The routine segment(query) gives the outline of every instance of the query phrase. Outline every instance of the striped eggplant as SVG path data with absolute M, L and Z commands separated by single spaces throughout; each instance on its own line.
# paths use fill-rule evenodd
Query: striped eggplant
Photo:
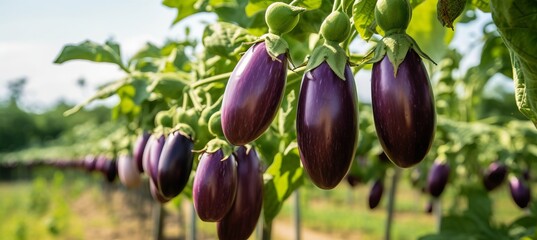
M 387 55 L 379 62 L 373 64 L 371 85 L 373 116 L 379 141 L 385 153 L 393 163 L 402 168 L 408 168 L 422 161 L 430 149 L 434 137 L 436 122 L 436 116 L 433 95 L 427 72 L 421 58 L 413 49 L 409 49 L 404 60 L 399 66 L 395 76 L 392 64 Z
M 235 199 L 233 205 L 230 210 L 221 221 L 217 223 L 217 229 L 219 240 L 246 240 L 254 231 L 261 213 L 263 198 L 263 182 L 262 171 L 260 165 L 260 161 L 257 154 L 253 148 L 248 151 L 243 145 L 234 153 L 237 161 L 237 190 Z
M 158 163 L 156 183 L 160 193 L 167 198 L 172 198 L 178 195 L 184 189 L 188 182 L 192 170 L 193 158 L 193 152 L 192 152 L 194 145 L 191 138 L 178 131 L 176 131 L 169 134 L 163 147 Z
M 263 41 L 252 46 L 242 57 L 234 69 L 230 77 L 225 90 L 221 110 L 221 123 L 223 132 L 226 138 L 231 144 L 238 145 L 244 145 L 258 138 L 270 125 L 276 114 L 282 99 L 285 87 L 287 68 L 287 58 L 285 54 L 281 54 L 277 59 L 273 59 L 267 52 L 266 47 Z
M 193 185 L 193 198 L 194 206 L 198 215 L 201 220 L 211 222 L 219 221 L 228 213 L 232 206 L 236 195 L 237 187 L 237 163 L 233 154 L 224 160 L 224 152 L 220 149 L 215 152 L 211 153 L 206 152 L 202 155 L 199 163 L 197 169 Z
M 345 80 L 340 79 L 329 66 L 327 62 L 323 62 L 319 66 L 304 74 L 300 91 L 298 102 L 296 123 L 298 147 L 302 163 L 313 183 L 321 189 L 332 189 L 341 181 L 349 170 L 357 148 L 358 126 L 358 117 L 357 94 L 353 75 L 349 66 L 345 66 Z

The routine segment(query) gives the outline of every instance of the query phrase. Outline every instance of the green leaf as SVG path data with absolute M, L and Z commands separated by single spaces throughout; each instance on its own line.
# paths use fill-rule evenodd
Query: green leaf
M 185 18 L 193 14 L 202 11 L 196 7 L 198 7 L 198 3 L 197 5 L 198 0 L 162 0 L 162 4 L 168 7 L 177 9 L 177 15 L 172 24 L 172 25 L 177 23 L 184 19 Z
M 240 54 L 247 50 L 245 43 L 253 42 L 256 38 L 254 35 L 249 34 L 247 30 L 231 23 L 221 22 L 217 22 L 206 27 L 203 36 L 203 44 L 205 47 L 206 52 L 212 55 L 216 55 L 232 59 L 240 59 Z
M 151 84 L 147 87 L 147 91 L 150 92 L 160 93 L 164 97 L 174 99 L 180 99 L 183 95 L 183 91 L 184 87 L 188 85 L 189 80 L 189 76 L 187 73 L 179 72 L 171 72 L 167 73 L 158 73 L 152 76 L 151 77 Z
M 267 9 L 269 5 L 276 1 L 270 0 L 272 1 L 260 0 L 250 0 L 247 5 L 245 11 L 247 16 L 250 17 L 258 13 Z
M 60 54 L 53 63 L 60 64 L 72 60 L 87 60 L 97 62 L 105 62 L 117 64 L 120 68 L 127 72 L 129 72 L 127 68 L 123 64 L 121 60 L 120 48 L 118 44 L 110 40 L 103 45 L 88 40 L 76 45 L 65 45 Z
M 484 12 L 489 12 L 491 11 L 490 6 L 490 0 L 471 0 L 471 5 L 475 7 Z
M 366 41 L 370 39 L 374 32 L 375 27 L 374 20 L 375 22 L 374 11 L 377 0 L 356 0 L 353 6 L 353 19 L 355 27 L 362 39 L 366 40 Z
M 300 161 L 295 142 L 294 148 L 286 153 L 277 153 L 274 157 L 272 164 L 267 169 L 265 174 L 269 176 L 264 186 L 264 214 L 265 222 L 271 222 L 278 213 L 283 205 L 284 201 L 292 194 L 292 192 L 303 184 L 303 169 L 300 165 Z
M 308 10 L 314 10 L 319 9 L 322 5 L 322 0 L 296 0 L 294 6 L 296 6 L 305 8 Z
M 418 44 L 421 49 L 434 60 L 438 60 L 442 58 L 448 49 L 449 43 L 453 37 L 454 33 L 451 29 L 445 29 L 437 19 L 436 1 L 425 1 L 414 8 L 411 21 L 407 30 L 407 34 L 411 36 Z
M 515 88 L 516 100 L 519 110 L 537 126 L 537 45 L 535 44 L 537 41 L 537 6 L 533 0 L 491 0 L 491 8 L 493 20 L 497 27 L 506 45 L 512 52 L 511 59 L 513 67 L 513 76 L 515 83 Z

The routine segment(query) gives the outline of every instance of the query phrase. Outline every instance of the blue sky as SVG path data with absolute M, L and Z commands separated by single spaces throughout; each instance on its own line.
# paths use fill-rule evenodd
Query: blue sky
M 191 35 L 201 35 L 203 27 L 198 24 L 202 21 L 215 21 L 214 17 L 208 14 L 189 18 L 184 22 L 174 26 L 170 25 L 176 14 L 175 10 L 162 6 L 158 0 L 101 0 L 83 1 L 61 0 L 48 1 L 28 0 L 0 0 L 0 99 L 7 99 L 7 82 L 25 76 L 28 81 L 23 102 L 27 108 L 34 109 L 50 106 L 62 98 L 74 103 L 80 102 L 91 95 L 100 84 L 125 76 L 115 65 L 93 63 L 86 61 L 73 61 L 58 65 L 52 63 L 65 44 L 82 42 L 87 39 L 101 43 L 111 37 L 121 44 L 121 48 L 124 59 L 132 55 L 148 41 L 159 44 L 168 38 L 178 39 L 184 35 L 184 26 L 191 26 Z M 469 39 L 479 38 L 482 24 L 491 17 L 482 17 L 478 23 L 470 26 L 458 24 L 454 43 L 463 52 L 474 56 L 464 61 L 475 63 L 479 52 L 468 46 Z M 361 98 L 369 98 L 368 82 L 359 82 L 359 93 Z M 87 87 L 83 90 L 76 86 L 76 80 L 82 77 L 86 79 Z M 356 77 L 368 78 L 367 73 L 363 72 Z

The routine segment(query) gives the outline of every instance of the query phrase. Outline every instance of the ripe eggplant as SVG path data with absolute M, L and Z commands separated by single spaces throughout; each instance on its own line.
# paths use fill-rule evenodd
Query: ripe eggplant
M 378 179 L 374 181 L 374 182 L 369 193 L 368 204 L 369 202 L 369 208 L 372 209 L 376 208 L 380 202 L 381 199 L 383 194 L 384 189 L 384 185 L 382 180 Z
M 158 163 L 160 159 L 161 153 L 162 155 L 162 150 L 165 144 L 166 138 L 165 140 L 165 135 L 161 135 L 160 137 L 156 137 L 152 144 L 147 161 L 147 172 L 150 179 L 158 188 L 157 182 L 158 170 Z
M 84 158 L 84 168 L 89 172 L 93 171 L 95 169 L 96 165 L 96 157 L 91 155 L 89 155 Z
M 323 189 L 332 189 L 340 182 L 349 170 L 357 148 L 358 126 L 358 117 L 357 94 L 353 75 L 348 64 L 345 69 L 345 80 L 340 79 L 329 66 L 327 62 L 323 62 L 322 64 L 310 71 L 305 73 L 303 78 L 298 102 L 296 123 L 298 147 L 301 161 L 314 184 Z
M 252 46 L 243 56 L 233 71 L 227 84 L 224 94 L 221 110 L 221 124 L 225 136 L 230 143 L 236 145 L 244 145 L 258 138 L 270 125 L 276 114 L 281 102 L 285 87 L 287 67 L 287 58 L 285 54 L 281 54 L 278 59 L 274 59 L 267 53 L 265 43 L 261 42 Z
M 530 189 L 526 184 L 524 180 L 517 177 L 511 177 L 509 180 L 509 185 L 510 191 L 512 198 L 517 205 L 521 208 L 526 208 L 531 200 L 531 193 Z
M 237 163 L 233 154 L 223 161 L 224 155 L 223 151 L 220 149 L 213 153 L 204 153 L 201 157 L 196 173 L 193 185 L 193 198 L 194 206 L 198 215 L 201 220 L 211 222 L 219 221 L 228 213 L 232 206 L 236 195 L 237 187 Z
M 172 198 L 178 195 L 185 187 L 188 182 L 192 170 L 193 156 L 193 152 L 192 152 L 194 145 L 191 138 L 178 131 L 169 134 L 163 147 L 158 163 L 156 183 L 159 190 L 165 198 Z
M 507 166 L 501 163 L 497 162 L 492 162 L 488 167 L 483 177 L 483 183 L 486 189 L 489 191 L 493 190 L 499 186 L 505 179 L 507 175 Z
M 108 160 L 105 156 L 101 155 L 99 156 L 97 156 L 95 160 L 95 167 L 94 169 L 95 171 L 104 172 L 105 168 L 105 166 Z
M 133 154 L 133 158 L 135 162 L 137 165 L 138 170 L 141 174 L 144 171 L 143 166 L 143 156 L 145 147 L 150 137 L 150 135 L 148 132 L 144 131 L 142 135 L 139 136 L 134 145 Z
M 132 158 L 128 155 L 122 155 L 118 157 L 117 166 L 118 164 L 118 172 L 119 178 L 122 184 L 127 187 L 130 188 L 134 188 L 139 186 L 141 182 L 140 172 L 139 171 L 135 159 Z
M 103 173 L 105 176 L 106 180 L 110 183 L 112 183 L 116 178 L 118 174 L 116 160 L 114 159 L 110 159 L 112 160 L 106 160 L 104 164 Z
M 427 182 L 428 192 L 434 197 L 439 197 L 442 193 L 448 181 L 450 172 L 450 168 L 448 164 L 447 163 L 437 162 L 435 161 L 431 167 L 428 177 Z
M 237 161 L 237 181 L 238 183 L 236 196 L 232 207 L 222 220 L 217 223 L 217 229 L 219 240 L 245 240 L 251 235 L 255 228 L 261 213 L 263 198 L 263 182 L 262 171 L 260 165 L 260 161 L 257 154 L 253 148 L 248 151 L 243 145 L 235 153 L 235 157 Z
M 421 58 L 414 50 L 410 49 L 405 58 L 398 68 L 397 74 L 394 76 L 394 67 L 387 56 L 373 65 L 372 74 L 372 104 L 374 120 L 377 134 L 382 147 L 391 161 L 399 167 L 408 168 L 422 161 L 430 149 L 434 137 L 436 122 L 436 116 L 433 95 L 427 72 Z
M 142 166 L 143 170 L 140 172 L 145 172 L 148 177 L 149 177 L 150 174 L 149 169 L 149 162 L 150 154 L 151 150 L 150 150 L 154 143 L 154 142 L 156 139 L 154 135 L 151 135 L 148 140 L 148 141 L 145 146 L 144 149 L 142 157 Z

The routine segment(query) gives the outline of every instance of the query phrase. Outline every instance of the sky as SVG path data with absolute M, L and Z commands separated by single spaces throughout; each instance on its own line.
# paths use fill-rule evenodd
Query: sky
M 64 45 L 78 43 L 88 40 L 102 43 L 111 38 L 121 45 L 122 56 L 124 60 L 131 56 L 147 42 L 151 42 L 160 45 L 167 39 L 183 39 L 185 26 L 190 26 L 192 36 L 201 36 L 203 28 L 199 23 L 215 21 L 215 17 L 207 14 L 191 17 L 179 24 L 171 26 L 177 11 L 166 7 L 154 0 L 101 0 L 83 1 L 61 0 L 48 1 L 28 0 L 0 0 L 0 100 L 8 99 L 7 82 L 24 77 L 27 81 L 22 102 L 24 107 L 31 110 L 40 109 L 52 106 L 61 99 L 74 103 L 78 103 L 91 96 L 99 85 L 122 77 L 124 74 L 115 64 L 99 63 L 77 60 L 58 65 L 53 63 Z M 487 17 L 483 17 L 473 26 L 458 25 L 454 43 L 461 51 L 475 56 L 466 60 L 469 64 L 476 63 L 479 52 L 472 51 L 467 44 L 470 38 L 479 38 L 482 24 L 487 21 Z M 359 85 L 359 97 L 367 100 L 370 96 L 368 84 L 363 81 Z M 83 89 L 76 85 L 79 78 L 85 78 L 87 86 Z M 357 77 L 368 77 L 362 71 Z

